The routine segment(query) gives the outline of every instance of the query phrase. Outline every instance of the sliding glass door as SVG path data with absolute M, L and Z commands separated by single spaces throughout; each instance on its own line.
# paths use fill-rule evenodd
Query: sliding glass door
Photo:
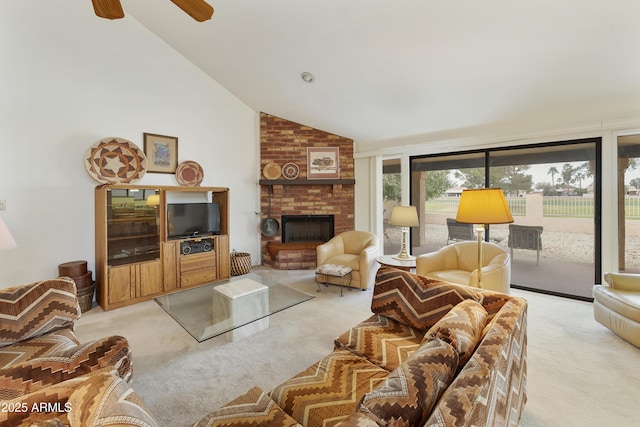
M 503 188 L 515 221 L 511 224 L 489 226 L 486 239 L 500 245 L 511 254 L 512 286 L 574 297 L 587 300 L 591 298 L 592 287 L 600 273 L 599 230 L 599 165 L 600 140 L 593 139 L 522 147 L 505 148 L 439 156 L 416 157 L 411 159 L 412 188 L 412 203 L 424 209 L 426 244 L 413 248 L 414 254 L 429 252 L 448 244 L 474 237 L 461 235 L 451 236 L 456 231 L 446 223 L 456 216 L 458 196 L 463 189 L 484 187 Z M 442 174 L 446 179 L 429 182 L 429 174 Z M 417 190 L 413 184 L 420 182 Z M 418 200 L 425 193 L 424 201 Z
M 502 178 L 498 183 L 504 189 L 509 201 L 513 205 L 514 225 L 519 225 L 518 232 L 527 233 L 525 237 L 507 239 L 506 247 L 511 254 L 512 268 L 512 285 L 557 294 L 567 295 L 590 300 L 596 277 L 596 266 L 599 266 L 599 226 L 595 223 L 600 214 L 597 173 L 599 141 L 582 141 L 568 144 L 552 145 L 495 151 L 490 154 L 490 169 L 502 171 Z M 516 228 L 508 225 L 495 226 L 508 235 L 515 233 Z
M 619 255 L 618 264 L 619 272 L 632 273 L 640 273 L 640 135 L 619 136 L 618 141 L 618 238 L 619 245 L 618 250 Z

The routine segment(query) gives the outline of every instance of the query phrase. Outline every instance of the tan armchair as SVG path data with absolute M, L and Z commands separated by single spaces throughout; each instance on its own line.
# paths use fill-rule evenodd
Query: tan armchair
M 442 248 L 437 251 L 418 256 L 416 260 L 416 270 L 417 274 L 453 283 L 477 287 L 478 265 L 478 242 L 458 242 Z M 482 288 L 509 294 L 511 276 L 510 257 L 506 251 L 494 243 L 482 242 L 483 247 L 482 274 Z
M 351 287 L 367 289 L 372 282 L 375 275 L 375 261 L 378 249 L 377 244 L 377 237 L 372 233 L 361 231 L 347 231 L 335 236 L 327 242 L 316 247 L 317 261 L 317 267 L 326 264 L 333 264 L 347 266 L 352 269 Z M 339 278 L 328 277 L 327 282 L 335 284 L 341 284 Z
M 594 319 L 625 340 L 640 348 L 640 274 L 630 274 L 606 273 L 604 277 L 606 282 L 601 285 L 595 285 L 593 290 L 594 302 Z

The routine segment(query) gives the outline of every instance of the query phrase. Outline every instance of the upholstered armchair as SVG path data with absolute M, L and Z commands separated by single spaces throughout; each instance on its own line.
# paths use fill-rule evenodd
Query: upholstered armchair
M 478 282 L 478 242 L 458 242 L 442 248 L 437 251 L 418 256 L 416 260 L 416 270 L 417 274 L 448 282 L 476 287 Z M 482 242 L 482 288 L 509 294 L 511 275 L 510 258 L 508 253 L 498 245 L 488 242 Z
M 375 275 L 375 260 L 378 252 L 377 241 L 377 236 L 371 233 L 363 231 L 346 231 L 335 236 L 327 242 L 316 247 L 317 263 L 317 267 L 326 264 L 336 264 L 352 268 L 351 287 L 367 289 L 372 282 Z M 341 283 L 339 278 L 327 277 L 327 282 L 340 285 Z
M 640 274 L 630 274 L 606 273 L 604 277 L 606 282 L 601 285 L 595 285 L 593 290 L 594 302 L 594 319 L 625 340 L 640 348 Z
M 130 382 L 132 372 L 130 348 L 126 338 L 119 336 L 112 336 L 81 344 L 74 332 L 74 326 L 81 314 L 74 281 L 67 276 L 9 288 L 0 289 L 0 396 L 7 398 L 17 398 L 56 385 L 61 382 L 97 372 L 113 372 L 126 381 Z M 3 418 L 0 413 L 0 426 Z

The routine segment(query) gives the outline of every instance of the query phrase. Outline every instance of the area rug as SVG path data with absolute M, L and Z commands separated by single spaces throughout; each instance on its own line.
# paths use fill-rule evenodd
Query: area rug
M 232 332 L 260 321 L 262 325 L 268 325 L 268 316 L 306 301 L 315 297 L 289 287 L 275 283 L 255 274 L 250 273 L 223 281 L 155 298 L 156 302 L 195 339 L 199 342 L 224 334 Z

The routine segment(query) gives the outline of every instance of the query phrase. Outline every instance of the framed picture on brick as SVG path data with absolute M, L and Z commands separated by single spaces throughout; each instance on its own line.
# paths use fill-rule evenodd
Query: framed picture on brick
M 338 179 L 340 176 L 339 161 L 339 147 L 307 147 L 307 179 Z

